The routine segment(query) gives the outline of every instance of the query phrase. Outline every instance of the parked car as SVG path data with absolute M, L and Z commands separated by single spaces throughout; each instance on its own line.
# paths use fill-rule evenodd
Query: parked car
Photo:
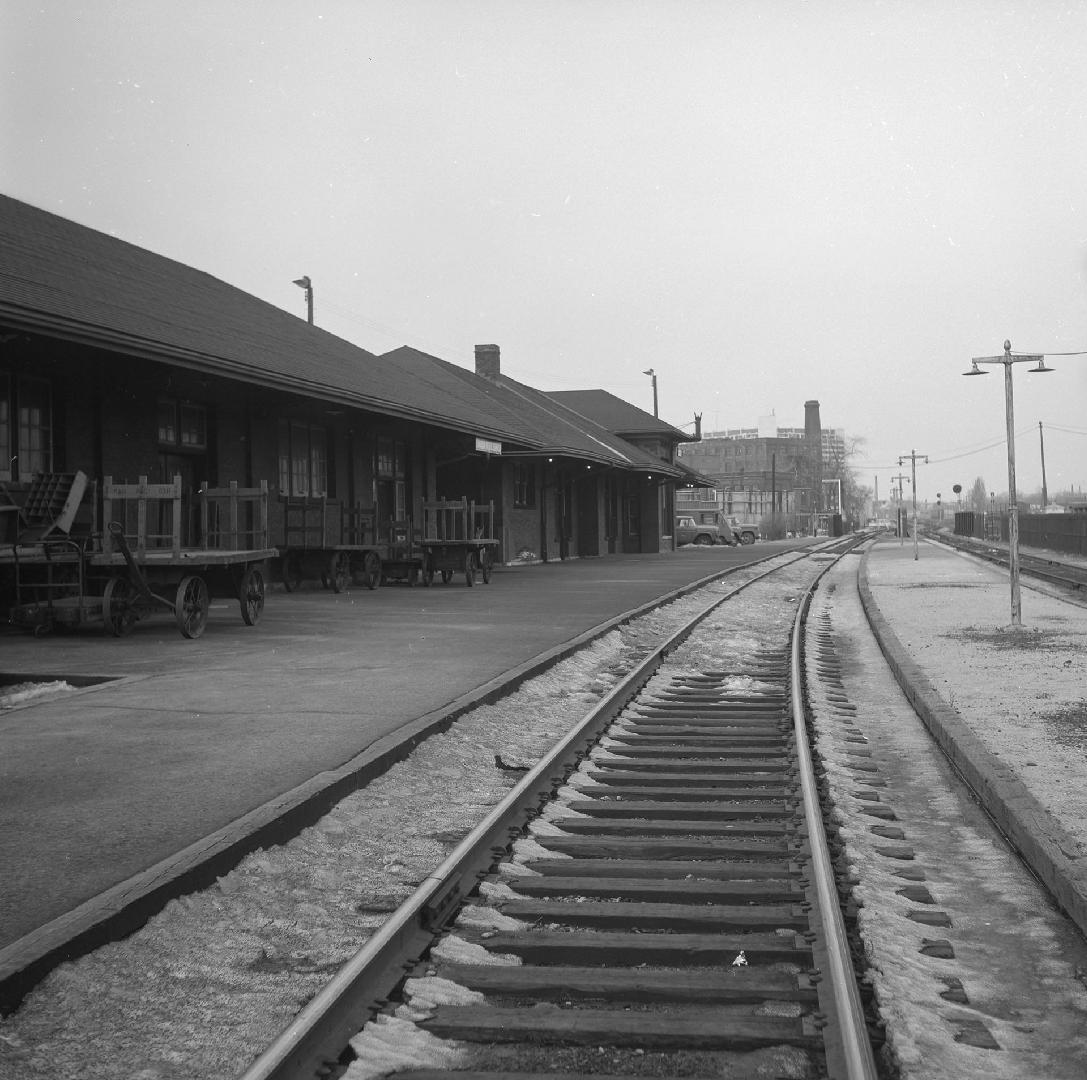
M 741 522 L 737 518 L 733 517 L 728 520 L 729 527 L 740 543 L 745 544 L 753 544 L 759 537 L 759 526 L 753 522 Z
M 693 544 L 707 546 L 728 541 L 722 539 L 718 525 L 714 523 L 700 522 L 692 515 L 677 515 L 675 521 L 675 541 L 677 545 Z

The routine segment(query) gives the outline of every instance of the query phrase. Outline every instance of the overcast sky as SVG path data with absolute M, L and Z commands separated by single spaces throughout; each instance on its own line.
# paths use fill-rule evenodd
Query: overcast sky
M 1040 421 L 1050 494 L 1087 483 L 1087 356 L 1054 356 L 1087 349 L 1087 4 L 1076 2 L 813 2 L 654 0 L 250 0 L 0 0 L 0 191 L 196 267 L 305 318 L 304 295 L 292 279 L 311 276 L 318 324 L 378 354 L 406 343 L 470 368 L 475 343 L 499 343 L 504 373 L 544 390 L 601 387 L 651 411 L 650 367 L 657 373 L 661 417 L 677 426 L 750 427 L 773 411 L 781 424 L 803 424 L 805 400 L 818 399 L 823 423 L 864 441 L 853 462 L 862 482 L 886 495 L 902 454 L 928 454 L 917 475 L 922 499 L 982 476 L 990 490 L 1007 490 L 1003 368 L 982 379 L 962 379 L 971 356 L 1044 352 L 1055 374 L 1028 377 L 1026 363 L 1013 366 L 1019 489 L 1040 487 Z

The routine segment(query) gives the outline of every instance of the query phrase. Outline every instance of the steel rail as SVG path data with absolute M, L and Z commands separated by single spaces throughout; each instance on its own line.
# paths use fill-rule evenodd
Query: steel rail
M 293 1080 L 313 1076 L 332 1063 L 330 1047 L 339 1053 L 384 1004 L 413 962 L 404 959 L 420 955 L 438 928 L 450 917 L 525 824 L 535 816 L 602 733 L 653 676 L 668 654 L 685 641 L 700 623 L 735 595 L 783 567 L 770 567 L 712 601 L 658 646 L 548 752 L 462 841 L 323 988 L 243 1074 L 240 1080 Z
M 838 899 L 835 873 L 830 857 L 808 739 L 803 687 L 803 634 L 809 607 L 822 575 L 807 589 L 793 626 L 790 664 L 791 700 L 803 806 L 808 827 L 813 883 L 818 902 L 813 908 L 822 923 L 825 958 L 829 968 L 830 1002 L 841 1039 L 826 1047 L 829 1074 L 844 1080 L 875 1080 L 878 1075 L 850 953 L 848 936 Z

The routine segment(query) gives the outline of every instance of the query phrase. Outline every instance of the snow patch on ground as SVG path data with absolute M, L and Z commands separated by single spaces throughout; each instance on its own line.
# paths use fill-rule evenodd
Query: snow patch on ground
M 0 687 L 0 712 L 29 703 L 56 697 L 76 691 L 77 687 L 62 679 L 42 682 L 23 682 Z
M 454 1069 L 462 1052 L 455 1043 L 440 1039 L 422 1030 L 409 1020 L 382 1015 L 364 1028 L 362 1032 L 349 1041 L 358 1058 L 344 1073 L 344 1080 L 377 1080 L 398 1071 L 410 1069 Z

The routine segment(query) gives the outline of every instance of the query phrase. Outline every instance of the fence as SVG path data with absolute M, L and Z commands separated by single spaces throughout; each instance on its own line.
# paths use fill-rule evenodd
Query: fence
M 1019 539 L 1022 546 L 1040 548 L 1087 557 L 1087 514 L 1019 514 Z M 955 514 L 955 534 L 1006 543 L 1009 541 L 1007 512 L 988 512 L 960 511 Z

